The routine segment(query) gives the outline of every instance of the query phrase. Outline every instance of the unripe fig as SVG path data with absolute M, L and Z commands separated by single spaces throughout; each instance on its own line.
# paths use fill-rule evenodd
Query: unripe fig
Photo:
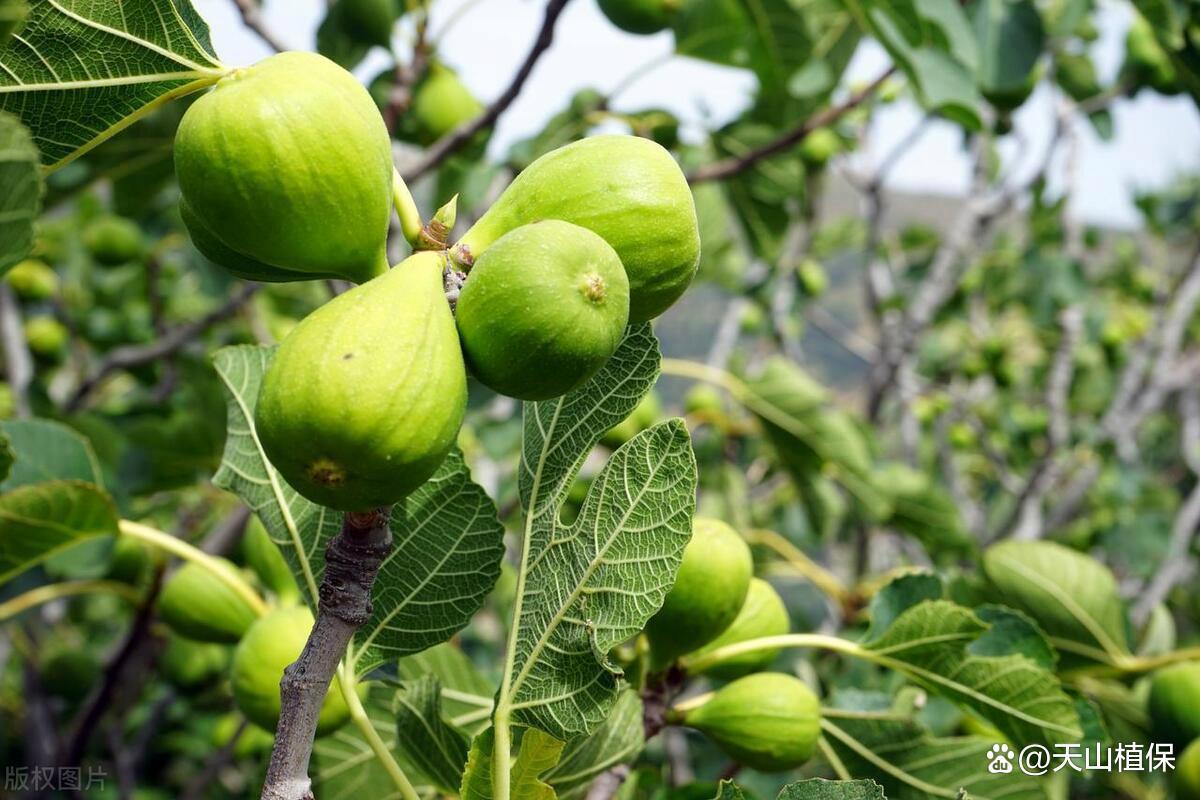
M 426 143 L 432 142 L 448 134 L 464 123 L 474 119 L 484 110 L 483 105 L 462 82 L 454 70 L 440 63 L 434 63 L 414 91 L 410 109 L 420 138 Z
M 599 7 L 612 24 L 629 33 L 644 35 L 656 33 L 667 28 L 681 4 L 679 0 L 599 0 Z
M 344 31 L 357 41 L 366 44 L 385 47 L 389 46 L 398 10 L 396 0 L 338 0 L 331 13 L 338 15 L 338 21 Z
M 693 524 L 693 535 L 685 550 L 675 583 L 660 610 L 647 622 L 646 633 L 651 646 L 652 668 L 661 669 L 680 656 L 689 653 L 713 640 L 731 625 L 743 606 L 752 576 L 753 564 L 749 547 L 739 534 L 726 524 L 716 519 L 696 518 Z
M 499 239 L 479 257 L 467 278 L 457 302 L 456 319 L 468 365 L 481 382 L 499 393 L 525 400 L 541 400 L 560 396 L 585 383 L 606 363 L 617 347 L 628 320 L 629 289 L 624 269 L 616 253 L 601 237 L 584 228 L 557 220 L 546 220 L 517 228 Z
M 36 259 L 28 259 L 17 264 L 4 276 L 6 281 L 20 298 L 31 301 L 40 301 L 52 298 L 58 289 L 59 281 L 56 272 L 44 262 Z
M 145 244 L 142 232 L 134 221 L 117 216 L 105 215 L 97 218 L 87 224 L 83 231 L 82 240 L 87 251 L 94 261 L 105 266 L 117 266 L 140 258 L 144 251 Z
M 724 413 L 724 405 L 721 392 L 712 386 L 705 384 L 696 384 L 684 395 L 684 409 L 686 413 L 699 415 L 706 418 L 718 417 Z
M 466 375 L 455 325 L 443 288 L 444 253 L 423 252 L 413 255 L 387 273 L 330 301 L 299 323 L 281 344 L 264 378 L 255 413 L 255 424 L 266 455 L 290 485 L 311 501 L 343 511 L 362 511 L 394 503 L 425 482 L 441 464 L 454 442 L 466 409 Z
M 1174 778 L 1175 796 L 1177 800 L 1200 800 L 1200 739 L 1196 739 L 1184 750 L 1177 763 Z
M 242 539 L 242 550 L 245 561 L 265 587 L 287 604 L 299 600 L 299 591 L 293 574 L 283 554 L 271 538 L 257 515 L 250 517 Z
M 658 316 L 675 302 L 689 286 L 698 265 L 700 242 L 695 207 L 685 176 L 668 152 L 652 141 L 631 136 L 597 136 L 574 142 L 540 157 L 524 170 L 454 247 L 453 256 L 459 263 L 470 264 L 508 231 L 544 219 L 556 219 L 573 223 L 597 233 L 617 252 L 628 276 L 630 296 L 630 322 L 640 322 Z
M 766 772 L 784 771 L 801 766 L 813 756 L 820 733 L 820 704 L 812 690 L 798 678 L 780 673 L 757 673 L 739 679 L 718 690 L 705 703 L 682 714 L 682 724 L 700 730 L 724 752 L 742 765 Z
M 824 294 L 828 286 L 828 276 L 820 263 L 813 259 L 805 259 L 797 269 L 797 275 L 801 291 L 810 298 L 817 298 Z
M 62 324 L 52 317 L 46 316 L 36 316 L 25 321 L 24 328 L 24 333 L 28 347 L 34 355 L 47 360 L 56 360 L 65 352 L 70 334 Z
M 72 706 L 83 700 L 100 673 L 100 665 L 94 656 L 86 650 L 73 647 L 61 647 L 53 651 L 42 659 L 39 672 L 43 690 L 49 695 L 63 699 Z
M 1176 664 L 1160 670 L 1154 674 L 1151 683 L 1148 704 L 1152 730 L 1157 741 L 1173 744 L 1176 748 L 1180 748 L 1200 737 L 1200 660 Z
M 187 562 L 165 584 L 158 600 L 159 615 L 176 633 L 187 638 L 204 642 L 231 643 L 238 641 L 257 617 L 255 610 L 223 580 L 206 567 L 194 562 Z M 237 568 L 233 563 L 219 558 L 220 569 L 236 572 Z
M 132 585 L 138 585 L 147 574 L 151 566 L 151 556 L 144 544 L 130 536 L 118 535 L 114 542 L 106 572 L 106 578 Z
M 786 606 L 780 596 L 767 581 L 757 578 L 752 578 L 743 606 L 734 621 L 718 636 L 693 654 L 697 656 L 731 645 L 760 638 L 788 634 L 790 629 L 790 621 Z M 715 677 L 728 680 L 765 668 L 771 664 L 779 653 L 778 649 L 751 652 L 729 658 L 709 668 L 704 672 Z
M 819 168 L 825 166 L 831 158 L 843 149 L 843 144 L 836 132 L 829 128 L 817 128 L 808 134 L 800 144 L 800 154 L 802 159 L 811 166 Z
M 603 435 L 601 441 L 605 446 L 615 449 L 639 433 L 655 424 L 663 415 L 662 403 L 657 393 L 651 389 L 642 399 L 631 414 Z
M 193 641 L 173 634 L 168 639 L 159 661 L 159 665 L 165 678 L 176 688 L 186 691 L 196 690 L 212 684 L 225 673 L 230 661 L 230 648 L 224 645 Z
M 196 245 L 207 257 L 242 276 L 267 281 L 338 277 L 362 283 L 387 269 L 385 247 L 390 212 L 393 166 L 387 127 L 367 92 L 350 73 L 318 54 L 287 51 L 248 68 L 235 70 L 187 109 L 175 139 L 175 164 L 181 191 L 181 212 Z
M 297 659 L 304 647 L 314 623 L 312 613 L 305 606 L 293 606 L 276 610 L 256 621 L 241 640 L 234 653 L 231 676 L 234 699 L 239 710 L 252 722 L 269 731 L 275 731 L 281 708 L 280 685 L 285 669 Z M 317 735 L 332 733 L 349 719 L 349 710 L 341 691 L 340 677 L 335 677 L 327 692 L 318 718 Z
M 273 734 L 251 723 L 246 725 L 233 747 L 232 754 L 237 761 L 252 758 L 269 753 L 273 747 L 274 739 Z M 214 749 L 219 749 L 227 745 L 242 724 L 242 717 L 235 713 L 229 713 L 219 718 L 213 728 L 211 735 L 211 744 Z

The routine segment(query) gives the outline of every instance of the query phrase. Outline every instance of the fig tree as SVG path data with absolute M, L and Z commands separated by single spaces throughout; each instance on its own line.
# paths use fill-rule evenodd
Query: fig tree
M 266 281 L 336 277 L 362 283 L 387 269 L 385 246 L 390 213 L 393 169 L 390 141 L 384 122 L 366 89 L 348 72 L 322 56 L 304 52 L 284 52 L 248 68 L 235 70 L 189 108 L 181 121 L 175 141 L 175 163 L 182 197 L 180 211 L 198 249 L 209 259 L 244 277 Z
M 680 7 L 680 0 L 599 0 L 600 9 L 613 25 L 629 33 L 644 35 L 660 32 L 668 27 L 673 17 Z
M 167 580 L 158 599 L 158 607 L 161 618 L 177 633 L 183 637 L 203 642 L 232 643 L 238 641 L 258 616 L 253 608 L 223 580 L 206 567 L 194 562 L 187 562 Z M 232 572 L 238 569 L 232 562 L 220 558 L 218 568 Z
M 109 579 L 133 585 L 139 585 L 151 567 L 151 555 L 145 545 L 129 536 L 117 535 L 109 559 L 109 564 L 105 574 Z
M 660 609 L 647 623 L 646 632 L 651 648 L 652 669 L 661 669 L 678 657 L 691 652 L 713 640 L 733 622 L 744 604 L 752 575 L 753 565 L 749 547 L 740 535 L 720 520 L 699 517 L 694 520 L 692 537 L 685 550 L 675 583 Z
M 100 665 L 94 656 L 85 649 L 62 646 L 54 650 L 43 658 L 40 667 L 40 678 L 42 687 L 47 694 L 64 700 L 71 705 L 75 705 L 84 699 L 93 683 L 99 675 L 101 670 Z
M 34 316 L 25 321 L 23 330 L 29 350 L 36 356 L 51 361 L 55 361 L 61 357 L 66 349 L 69 337 L 67 329 L 57 320 L 49 316 Z
M 275 731 L 281 708 L 280 684 L 285 669 L 297 659 L 303 649 L 314 623 L 312 613 L 305 606 L 293 606 L 276 610 L 256 621 L 246 633 L 234 652 L 231 675 L 234 700 L 239 710 L 252 722 L 268 731 Z M 348 721 L 350 713 L 341 691 L 340 678 L 335 677 L 326 694 L 318 719 L 317 734 L 324 735 L 332 732 Z
M 266 455 L 291 486 L 312 502 L 343 511 L 362 511 L 395 503 L 427 480 L 437 469 L 455 441 L 466 407 L 466 374 L 454 320 L 443 291 L 444 253 L 419 252 L 383 275 L 332 300 L 301 321 L 280 345 L 264 378 L 255 412 L 255 425 Z
M 242 731 L 232 749 L 232 754 L 236 760 L 253 758 L 270 752 L 274 742 L 273 734 L 250 722 Z M 219 749 L 227 745 L 241 726 L 243 721 L 240 715 L 233 712 L 220 717 L 213 727 L 211 735 L 212 748 Z
M 1158 741 L 1171 743 L 1178 749 L 1200 737 L 1200 660 L 1176 664 L 1162 669 L 1155 673 L 1151 681 L 1148 706 L 1152 730 Z
M 426 143 L 432 142 L 450 133 L 462 124 L 472 120 L 484 111 L 484 107 L 462 82 L 455 71 L 441 63 L 434 63 L 414 90 L 410 112 L 413 117 L 419 137 Z
M 116 216 L 106 215 L 97 218 L 87 224 L 83 231 L 82 240 L 87 251 L 94 261 L 103 266 L 117 266 L 141 258 L 145 245 L 143 234 L 137 224 L 131 220 Z
M 817 168 L 824 167 L 832 157 L 843 149 L 842 141 L 835 131 L 829 128 L 822 127 L 811 131 L 803 140 L 800 145 L 800 154 L 802 159 L 811 166 Z
M 456 319 L 468 365 L 481 382 L 499 393 L 525 400 L 541 400 L 560 396 L 585 383 L 606 363 L 617 347 L 628 320 L 630 288 L 618 254 L 598 235 L 577 225 L 554 219 L 521 226 L 500 238 L 478 258 L 463 287 L 457 303 Z
M 20 298 L 31 301 L 47 300 L 55 295 L 59 285 L 58 276 L 52 268 L 42 261 L 35 259 L 28 259 L 15 265 L 5 276 L 6 281 Z
M 787 634 L 790 629 L 790 621 L 787 609 L 781 597 L 769 583 L 759 578 L 752 578 L 743 605 L 734 621 L 717 637 L 695 652 L 697 656 L 731 645 L 760 638 Z M 728 658 L 706 670 L 707 674 L 723 679 L 732 679 L 768 667 L 779 653 L 778 649 L 757 651 Z
M 256 514 L 249 519 L 242 541 L 242 550 L 245 561 L 265 587 L 287 604 L 299 600 L 299 591 L 292 571 L 278 545 L 274 543 L 260 519 Z
M 631 439 L 637 434 L 653 425 L 662 417 L 663 411 L 661 400 L 656 392 L 651 390 L 642 399 L 630 415 L 604 434 L 601 441 L 605 446 L 615 449 Z
M 608 135 L 587 138 L 557 149 L 537 159 L 516 178 L 486 213 L 472 226 L 452 250 L 456 262 L 470 265 L 503 235 L 523 225 L 545 219 L 558 219 L 587 228 L 602 237 L 616 252 L 625 268 L 630 292 L 630 321 L 641 322 L 660 315 L 685 292 L 698 266 L 700 242 L 695 208 L 688 182 L 669 152 L 656 143 L 633 136 Z
M 230 650 L 228 646 L 217 644 L 193 641 L 173 634 L 168 639 L 159 661 L 160 667 L 165 678 L 174 686 L 185 691 L 193 691 L 212 684 L 225 673 L 230 661 Z
M 1175 771 L 1174 782 L 1176 800 L 1200 800 L 1200 738 L 1190 744 L 1179 757 Z
M 756 673 L 739 679 L 718 690 L 704 703 L 683 713 L 680 722 L 705 734 L 724 752 L 740 764 L 765 772 L 785 771 L 801 766 L 813 756 L 820 733 L 820 704 L 812 690 L 799 678 L 780 673 Z

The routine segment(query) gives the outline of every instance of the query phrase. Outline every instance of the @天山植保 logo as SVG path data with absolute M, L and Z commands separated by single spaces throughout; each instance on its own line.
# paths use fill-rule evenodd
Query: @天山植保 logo
M 1011 749 L 1008 744 L 995 744 L 987 751 L 988 767 L 988 772 L 994 774 L 1011 774 L 1014 770 L 1013 763 L 1015 758 L 1015 754 Z

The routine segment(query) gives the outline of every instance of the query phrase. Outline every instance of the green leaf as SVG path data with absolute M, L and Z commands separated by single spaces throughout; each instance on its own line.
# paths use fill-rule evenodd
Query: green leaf
M 39 154 L 30 133 L 14 115 L 0 112 L 0 275 L 27 256 L 32 248 L 34 235 L 34 223 L 40 209 L 43 186 L 39 166 Z
M 350 652 L 358 675 L 380 664 L 442 643 L 463 627 L 480 607 L 498 577 L 503 553 L 503 531 L 487 493 L 473 483 L 460 453 L 452 452 L 429 481 L 394 507 L 392 518 L 394 549 L 382 565 L 376 580 L 372 619 L 357 631 Z M 288 486 L 269 463 L 256 436 L 253 419 L 259 388 L 273 351 L 267 347 L 239 346 L 220 349 L 213 360 L 229 394 L 227 438 L 223 462 L 212 482 L 235 493 L 259 516 L 274 542 L 282 549 L 310 606 L 315 608 L 327 542 L 340 531 L 342 514 L 310 503 Z
M 492 780 L 491 776 L 492 754 L 494 747 L 494 729 L 488 728 L 475 737 L 471 743 L 467 762 L 464 769 L 463 781 L 459 794 L 461 800 L 492 800 Z
M 395 703 L 397 719 L 396 729 L 398 746 L 434 786 L 449 794 L 455 793 L 461 785 L 469 747 L 468 738 L 463 732 L 444 722 L 441 709 L 441 684 L 435 676 L 426 675 L 414 681 L 407 682 L 397 693 Z
M 1114 576 L 1105 566 L 1083 554 L 1052 542 L 1007 541 L 993 546 L 984 553 L 982 564 L 984 572 L 995 592 L 995 600 L 1023 612 L 1036 621 L 1057 649 L 1074 658 L 1110 663 L 1129 655 L 1125 611 Z
M 0 53 L 0 110 L 16 114 L 30 129 L 41 152 L 42 163 L 52 169 L 64 165 L 169 100 L 212 85 L 228 72 L 215 56 L 207 26 L 187 0 L 124 0 L 118 3 L 85 2 L 81 0 L 46 0 L 33 4 L 25 26 Z
M 643 705 L 636 691 L 626 688 L 620 695 L 607 719 L 588 736 L 575 738 L 567 743 L 557 764 L 545 774 L 545 779 L 562 798 L 573 790 L 584 792 L 596 776 L 616 765 L 633 761 L 644 748 Z
M 817 778 L 793 782 L 783 787 L 778 796 L 778 800 L 886 800 L 882 787 L 872 781 L 866 780 L 842 781 L 833 781 Z
M 112 500 L 105 492 L 93 484 L 80 481 L 58 480 L 22 486 L 0 494 L 0 583 L 62 551 L 94 537 L 113 536 L 117 534 L 118 516 Z
M 72 429 L 58 422 L 43 419 L 0 421 L 0 432 L 8 439 L 14 458 L 12 470 L 0 486 L 0 491 L 6 491 L 20 486 L 54 480 L 76 480 L 93 484 L 99 488 L 103 488 L 100 466 L 89 441 Z
M 974 0 L 969 9 L 980 52 L 978 75 L 979 86 L 986 95 L 1021 96 L 1027 94 L 1032 72 L 1041 55 L 1045 37 L 1041 16 L 1033 3 L 1028 0 Z
M 495 692 L 495 685 L 484 677 L 461 649 L 451 643 L 444 643 L 415 654 L 402 658 L 398 663 L 398 673 L 401 681 L 415 681 L 426 675 L 432 675 L 439 680 L 442 690 L 441 706 L 443 715 L 449 723 L 472 734 L 476 734 L 488 725 Z
M 809 59 L 813 45 L 811 34 L 804 14 L 786 0 L 696 0 L 683 5 L 673 24 L 678 54 L 696 57 L 726 65 L 748 68 L 755 72 L 764 88 L 770 91 L 784 86 L 792 74 Z
M 21 28 L 28 14 L 29 8 L 26 0 L 0 0 L 0 47 L 5 44 L 11 36 Z
M 2 430 L 0 430 L 0 486 L 9 477 L 14 462 L 15 456 L 9 440 Z
M 555 797 L 554 790 L 542 781 L 540 776 L 556 764 L 563 747 L 562 742 L 537 729 L 527 728 L 523 733 L 519 750 L 510 774 L 510 796 L 515 800 L 551 800 Z M 465 771 L 460 797 L 464 800 L 489 800 L 493 797 L 491 771 L 494 734 L 490 728 L 473 739 Z
M 900 576 L 890 581 L 872 597 L 869 609 L 870 625 L 864 641 L 870 642 L 877 639 L 891 628 L 899 616 L 911 608 L 927 601 L 942 599 L 945 593 L 945 587 L 940 577 L 929 573 L 915 573 Z
M 824 708 L 822 723 L 825 739 L 850 775 L 877 780 L 883 786 L 878 790 L 892 800 L 928 800 L 932 798 L 958 799 L 960 789 L 966 789 L 971 798 L 1004 798 L 1008 800 L 1044 800 L 1045 795 L 1037 779 L 1018 773 L 995 775 L 988 772 L 988 752 L 997 742 L 978 737 L 935 738 L 909 714 L 897 710 L 879 711 Z
M 653 384 L 659 372 L 660 354 L 648 323 L 632 327 L 606 365 L 588 384 L 556 400 L 525 404 L 519 487 L 526 518 L 517 604 L 502 687 L 497 699 L 497 719 L 506 711 L 514 723 L 536 727 L 563 741 L 590 732 L 604 721 L 617 697 L 619 670 L 608 662 L 609 650 L 638 633 L 662 603 L 673 581 L 690 535 L 697 478 L 690 440 L 682 420 L 665 421 L 642 432 L 615 451 L 593 481 L 575 523 L 566 526 L 558 516 L 578 469 L 602 435 L 631 413 Z
M 886 486 L 893 502 L 892 514 L 887 521 L 888 525 L 915 538 L 922 543 L 930 554 L 939 557 L 960 555 L 974 548 L 975 543 L 965 528 L 957 505 L 949 493 L 938 485 L 927 475 L 900 463 L 892 462 L 879 467 L 875 479 L 876 485 Z

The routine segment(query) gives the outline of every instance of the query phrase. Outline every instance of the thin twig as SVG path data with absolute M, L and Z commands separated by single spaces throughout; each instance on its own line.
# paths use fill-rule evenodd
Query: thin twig
M 743 154 L 697 168 L 687 174 L 688 181 L 693 184 L 728 178 L 745 171 L 764 159 L 782 153 L 801 141 L 814 130 L 831 124 L 872 97 L 883 84 L 897 69 L 893 66 L 861 90 L 853 94 L 843 103 L 828 107 L 810 117 L 774 141 L 752 149 Z
M 260 288 L 260 284 L 246 284 L 220 307 L 210 312 L 203 317 L 172 329 L 152 343 L 141 345 L 127 345 L 112 350 L 101 363 L 95 372 L 81 383 L 66 404 L 66 410 L 71 413 L 78 411 L 86 404 L 92 394 L 114 373 L 145 365 L 172 355 L 190 343 L 211 327 L 235 315 L 240 309 Z
M 269 47 L 277 53 L 291 49 L 281 42 L 267 26 L 263 18 L 259 4 L 254 0 L 233 0 L 245 26 L 259 37 Z
M 531 49 L 507 88 L 483 113 L 473 120 L 463 124 L 431 146 L 420 161 L 403 174 L 404 181 L 411 183 L 438 167 L 442 162 L 465 146 L 480 132 L 492 126 L 519 96 L 526 82 L 539 60 L 552 44 L 555 26 L 569 0 L 550 0 L 546 7 L 540 30 Z

